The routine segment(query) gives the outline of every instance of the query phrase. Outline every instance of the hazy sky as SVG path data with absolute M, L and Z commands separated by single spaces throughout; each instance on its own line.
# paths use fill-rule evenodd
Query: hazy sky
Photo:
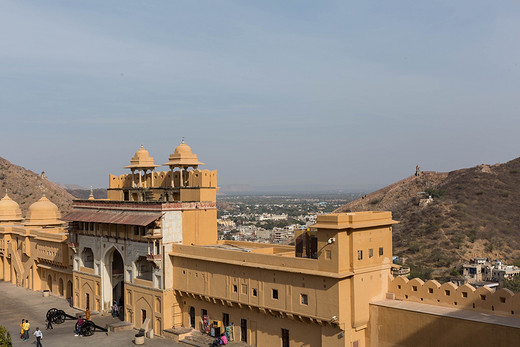
M 282 1 L 0 1 L 0 156 L 36 172 L 44 171 L 52 181 L 107 187 L 109 173 L 119 174 L 142 143 L 160 165 L 165 163 L 183 136 L 208 169 L 218 169 L 220 184 L 283 185 L 302 184 L 335 184 L 351 189 L 368 189 L 383 186 L 412 174 L 418 162 L 423 170 L 446 171 L 479 164 L 503 162 L 520 156 L 520 2 L 516 1 Z

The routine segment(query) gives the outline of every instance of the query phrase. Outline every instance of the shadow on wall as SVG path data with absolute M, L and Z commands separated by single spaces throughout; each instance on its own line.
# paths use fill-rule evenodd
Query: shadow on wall
M 410 280 L 403 277 L 397 277 L 389 280 L 389 292 L 395 295 L 396 302 L 391 301 L 381 305 L 375 304 L 370 307 L 371 324 L 369 333 L 371 345 L 384 346 L 508 346 L 517 345 L 520 338 L 520 294 L 516 295 L 508 289 L 500 289 L 495 292 L 486 286 L 477 289 L 467 284 L 458 287 L 451 283 L 441 284 L 433 280 L 425 282 L 417 278 Z

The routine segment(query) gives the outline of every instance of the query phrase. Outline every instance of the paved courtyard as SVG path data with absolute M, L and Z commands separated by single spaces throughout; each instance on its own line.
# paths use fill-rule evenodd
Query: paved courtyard
M 32 334 L 38 326 L 43 333 L 42 345 L 55 347 L 66 346 L 101 346 L 106 347 L 135 345 L 133 342 L 136 330 L 113 333 L 107 334 L 101 331 L 96 331 L 94 335 L 89 337 L 74 337 L 74 330 L 75 320 L 67 320 L 60 325 L 55 324 L 53 330 L 45 330 L 46 324 L 46 312 L 53 307 L 60 309 L 73 316 L 80 311 L 70 307 L 66 300 L 54 296 L 43 297 L 41 292 L 37 292 L 22 288 L 6 282 L 0 281 L 0 325 L 4 326 L 10 331 L 14 346 L 34 346 L 36 340 Z M 186 347 L 186 344 L 176 343 L 170 340 L 158 337 L 151 340 L 146 338 L 145 346 L 181 346 Z M 23 342 L 20 338 L 20 329 L 19 325 L 22 319 L 28 319 L 31 325 L 31 340 Z M 93 315 L 92 320 L 97 324 L 104 327 L 108 323 L 116 321 L 112 317 L 108 316 L 101 317 Z

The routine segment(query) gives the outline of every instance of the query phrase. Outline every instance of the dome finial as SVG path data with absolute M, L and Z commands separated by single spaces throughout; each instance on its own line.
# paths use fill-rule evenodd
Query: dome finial
M 91 184 L 90 189 L 90 195 L 88 199 L 91 200 L 95 199 L 94 198 L 93 193 L 93 188 Z

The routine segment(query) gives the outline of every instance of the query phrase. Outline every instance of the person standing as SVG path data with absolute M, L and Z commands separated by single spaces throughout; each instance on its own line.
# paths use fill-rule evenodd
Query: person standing
M 49 317 L 47 320 L 47 325 L 46 330 L 53 329 L 52 323 L 53 317 Z
M 21 333 L 20 338 L 23 339 L 25 338 L 25 331 L 24 329 L 25 319 L 22 319 L 22 321 L 20 325 L 21 328 L 20 335 Z
M 30 324 L 27 319 L 26 321 L 25 319 L 24 328 L 23 326 L 25 335 L 24 341 L 25 341 L 29 340 L 29 336 Z
M 75 333 L 76 338 L 78 335 L 79 337 L 81 326 L 82 325 L 84 321 L 81 315 L 80 315 L 77 322 L 76 327 L 77 325 Z
M 119 318 L 119 310 L 117 302 L 116 303 L 115 299 L 112 307 L 112 316 L 114 317 L 118 316 Z
M 90 320 L 91 313 L 89 308 L 87 308 L 85 312 L 85 316 L 87 321 Z
M 36 330 L 33 335 L 36 337 L 36 347 L 42 347 L 41 340 L 43 338 L 43 334 L 42 333 L 39 329 L 39 327 L 37 327 Z

